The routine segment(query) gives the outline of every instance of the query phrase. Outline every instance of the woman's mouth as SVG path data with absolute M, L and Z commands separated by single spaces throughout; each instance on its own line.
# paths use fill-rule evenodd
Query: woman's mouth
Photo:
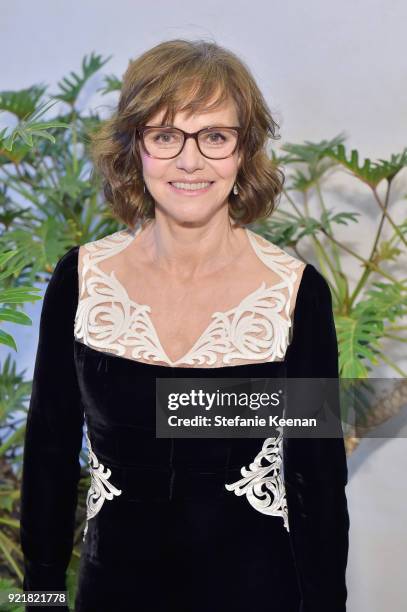
M 185 195 L 189 196 L 198 195 L 207 192 L 210 188 L 214 181 L 210 181 L 191 183 L 187 183 L 175 181 L 173 182 L 169 182 L 170 187 L 176 192 Z

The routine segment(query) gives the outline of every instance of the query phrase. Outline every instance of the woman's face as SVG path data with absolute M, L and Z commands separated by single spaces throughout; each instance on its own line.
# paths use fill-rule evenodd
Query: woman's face
M 180 222 L 196 222 L 205 221 L 223 207 L 227 207 L 229 194 L 232 190 L 242 158 L 238 148 L 233 155 L 227 158 L 218 160 L 208 159 L 201 154 L 194 139 L 188 137 L 181 152 L 176 158 L 166 160 L 150 158 L 139 144 L 142 163 L 144 182 L 149 192 L 155 200 L 156 214 L 161 212 Z M 187 118 L 184 113 L 177 113 L 174 118 L 173 126 L 188 132 L 194 132 L 207 127 L 235 127 L 240 125 L 233 100 L 228 103 L 214 111 L 196 114 Z M 194 191 L 176 188 L 172 183 L 177 182 L 190 182 L 197 183 L 211 182 L 209 187 Z M 150 126 L 159 125 L 164 111 L 160 111 L 145 123 Z

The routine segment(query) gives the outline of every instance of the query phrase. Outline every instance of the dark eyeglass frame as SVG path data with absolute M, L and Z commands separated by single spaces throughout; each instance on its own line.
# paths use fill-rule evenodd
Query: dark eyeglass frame
M 186 140 L 189 138 L 193 138 L 201 155 L 209 159 L 218 160 L 225 159 L 232 156 L 237 149 L 240 143 L 241 126 L 215 126 L 202 129 L 192 133 L 186 132 L 182 129 L 171 126 L 149 126 L 147 125 L 136 128 L 136 132 L 141 142 L 143 149 L 148 156 L 152 158 L 165 160 L 172 159 L 180 155 L 185 145 Z M 144 132 L 149 129 L 175 130 L 183 135 L 183 142 L 181 148 L 177 154 L 170 157 L 165 157 L 165 158 L 152 155 L 148 152 L 144 142 Z M 237 137 L 236 144 L 232 152 L 228 155 L 224 157 L 210 157 L 202 152 L 201 147 L 200 149 L 198 138 L 201 133 L 213 131 L 214 130 L 232 130 L 237 132 Z

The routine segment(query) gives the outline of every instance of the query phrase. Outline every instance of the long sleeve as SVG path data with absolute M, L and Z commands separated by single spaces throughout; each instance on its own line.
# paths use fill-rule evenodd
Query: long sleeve
M 348 477 L 346 455 L 342 429 L 340 425 L 341 437 L 331 438 L 283 438 L 283 463 L 290 532 L 290 542 L 295 562 L 302 599 L 301 612 L 342 612 L 346 610 L 347 591 L 345 578 L 348 552 L 349 517 L 345 489 Z M 333 378 L 338 380 L 338 348 L 332 309 L 331 293 L 327 282 L 314 266 L 308 264 L 304 271 L 295 306 L 293 329 L 293 339 L 287 350 L 287 377 L 292 378 Z M 339 392 L 334 406 L 336 414 L 339 418 Z
M 66 590 L 66 570 L 72 554 L 78 481 L 80 477 L 79 455 L 82 444 L 83 412 L 74 361 L 74 320 L 78 297 L 78 285 L 77 264 L 79 246 L 74 246 L 58 261 L 45 292 L 41 313 L 38 345 L 34 369 L 33 384 L 28 413 L 25 436 L 21 491 L 20 537 L 24 558 L 24 590 Z M 41 608 L 29 606 L 27 610 Z

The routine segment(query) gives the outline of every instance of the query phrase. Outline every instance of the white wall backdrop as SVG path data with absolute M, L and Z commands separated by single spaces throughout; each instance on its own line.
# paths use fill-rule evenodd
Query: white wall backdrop
M 327 140 L 344 131 L 347 136 L 346 147 L 359 149 L 362 157 L 386 158 L 407 146 L 407 77 L 406 42 L 407 4 L 401 0 L 343 0 L 339 3 L 320 0 L 276 2 L 272 0 L 240 0 L 193 2 L 186 0 L 139 2 L 128 0 L 83 0 L 79 2 L 40 0 L 34 3 L 0 0 L 0 90 L 24 88 L 36 83 L 49 83 L 51 93 L 58 80 L 79 67 L 84 55 L 93 51 L 112 58 L 101 73 L 122 76 L 129 60 L 159 42 L 172 38 L 199 38 L 212 39 L 234 51 L 249 65 L 280 125 L 282 137 L 280 143 Z M 349 459 L 349 484 L 347 489 L 351 523 L 348 572 L 349 612 L 402 612 L 406 609 L 407 583 L 404 576 L 407 558 L 406 502 L 407 443 L 405 438 L 390 439 L 384 438 L 364 440 Z M 27 310 L 34 320 L 32 329 L 8 328 L 18 341 L 17 365 L 31 376 L 38 331 L 39 304 Z M 405 173 L 395 183 L 392 205 L 396 219 L 405 216 L 407 177 Z M 352 192 L 352 179 L 345 177 L 348 205 L 367 211 L 372 204 L 357 184 Z M 83 107 L 107 106 L 115 103 L 116 97 L 97 97 L 97 78 L 81 97 Z M 364 233 L 355 237 L 355 245 L 362 252 L 369 250 L 369 226 Z M 405 367 L 407 361 L 401 350 L 392 357 Z M 398 417 L 406 437 L 407 410 Z M 368 212 L 373 224 L 379 211 Z M 0 116 L 0 126 L 8 119 Z M 8 352 L 3 349 L 2 360 Z

